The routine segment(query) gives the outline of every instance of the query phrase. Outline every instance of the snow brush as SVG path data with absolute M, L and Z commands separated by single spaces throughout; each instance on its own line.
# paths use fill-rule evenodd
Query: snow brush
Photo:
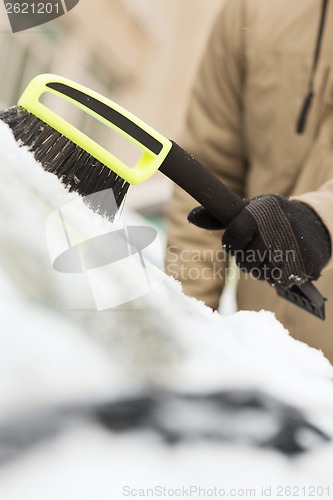
M 159 170 L 188 193 L 225 225 L 227 226 L 244 207 L 246 203 L 197 160 L 174 142 L 169 140 L 122 107 L 98 93 L 65 78 L 45 73 L 34 78 L 27 87 L 17 105 L 0 113 L 0 119 L 9 125 L 18 143 L 27 146 L 46 171 L 54 173 L 70 191 L 75 191 L 85 198 L 89 196 L 89 206 L 101 215 L 113 220 L 121 204 L 130 185 L 142 183 Z M 70 102 L 125 138 L 140 149 L 141 155 L 135 165 L 131 168 L 92 139 L 40 102 L 40 97 L 47 92 L 54 94 Z M 310 280 L 305 283 L 286 289 L 275 283 L 273 285 L 279 295 L 319 318 L 325 320 L 325 300 Z M 111 197 L 110 188 L 115 196 Z

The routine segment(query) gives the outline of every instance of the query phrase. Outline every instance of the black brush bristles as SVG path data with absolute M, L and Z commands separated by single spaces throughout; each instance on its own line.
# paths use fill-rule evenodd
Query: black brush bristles
M 130 184 L 123 179 L 83 149 L 75 144 L 65 136 L 20 106 L 14 106 L 6 110 L 0 112 L 0 119 L 10 127 L 18 144 L 26 146 L 45 170 L 56 175 L 70 192 L 74 191 L 81 195 L 88 206 L 94 211 L 112 221 L 121 205 Z

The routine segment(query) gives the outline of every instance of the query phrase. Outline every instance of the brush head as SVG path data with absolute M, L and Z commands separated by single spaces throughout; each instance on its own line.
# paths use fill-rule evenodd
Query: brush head
M 19 106 L 14 106 L 6 110 L 0 112 L 0 119 L 10 127 L 18 144 L 26 146 L 45 170 L 56 175 L 70 192 L 74 191 L 78 193 L 92 210 L 112 221 L 123 201 L 130 184 L 94 157 L 49 125 L 25 109 Z

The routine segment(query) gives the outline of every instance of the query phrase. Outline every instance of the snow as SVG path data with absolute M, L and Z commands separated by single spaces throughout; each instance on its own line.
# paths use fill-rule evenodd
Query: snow
M 182 293 L 180 284 L 165 275 L 157 268 L 152 269 L 160 283 L 153 291 L 132 302 L 110 310 L 97 311 L 88 282 L 83 275 L 59 273 L 53 269 L 47 245 L 46 224 L 49 216 L 59 207 L 80 201 L 75 194 L 66 192 L 57 178 L 45 172 L 25 149 L 18 147 L 8 127 L 0 121 L 0 310 L 0 449 L 1 445 L 1 425 L 17 417 L 26 422 L 26 415 L 44 410 L 118 398 L 151 390 L 166 390 L 195 395 L 230 390 L 257 390 L 300 410 L 327 434 L 333 437 L 333 368 L 322 353 L 294 340 L 270 312 L 242 312 L 224 317 Z M 174 447 L 167 446 L 146 430 L 119 433 L 107 430 L 94 422 L 79 419 L 57 436 L 0 466 L 0 498 L 8 500 L 56 500 L 120 499 L 125 497 L 123 488 L 153 488 L 158 485 L 173 488 L 195 485 L 205 488 L 256 488 L 256 498 L 262 497 L 261 488 L 273 486 L 270 498 L 277 498 L 277 485 L 331 487 L 327 497 L 332 498 L 331 466 L 333 458 L 333 444 L 315 446 L 312 442 L 313 436 L 303 432 L 300 439 L 313 450 L 291 459 L 276 451 L 233 442 L 186 442 Z M 191 408 L 170 404 L 167 409 L 177 427 L 195 433 L 205 428 L 220 425 L 221 418 L 200 405 Z M 223 425 L 236 435 L 248 434 L 263 436 L 274 431 L 277 420 L 246 411 L 234 421 L 225 421 Z M 106 230 L 101 219 L 80 204 L 79 236 L 101 234 Z M 108 272 L 107 282 L 114 295 L 125 294 L 135 285 L 135 278 L 124 265 L 121 274 Z M 122 217 L 125 224 L 134 224 L 129 212 Z M 306 491 L 302 498 L 310 498 L 310 490 Z M 199 493 L 193 493 L 192 498 L 199 498 Z

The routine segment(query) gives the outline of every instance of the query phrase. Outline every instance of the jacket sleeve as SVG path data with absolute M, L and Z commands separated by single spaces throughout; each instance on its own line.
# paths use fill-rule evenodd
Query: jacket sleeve
M 243 102 L 244 50 L 244 38 L 246 27 L 243 9 L 243 0 L 227 0 L 216 20 L 192 90 L 184 131 L 179 141 L 181 145 L 196 157 L 239 195 L 243 196 L 246 170 L 245 151 L 242 122 Z M 223 264 L 220 257 L 217 262 L 214 255 L 221 247 L 221 232 L 208 232 L 190 225 L 187 221 L 187 214 L 198 203 L 176 186 L 168 210 L 167 221 L 168 243 L 166 271 L 183 282 L 184 292 L 204 301 L 213 308 L 217 308 L 223 285 Z
M 331 241 L 331 245 L 333 245 L 333 147 L 333 114 L 331 97 L 333 88 L 333 80 L 328 83 L 326 96 L 324 95 L 321 115 L 316 133 L 316 136 L 309 150 L 303 166 L 293 190 L 293 194 L 292 199 L 296 199 L 310 206 L 318 214 L 328 231 Z M 329 270 L 333 270 L 333 251 L 331 258 L 325 267 L 323 271 Z
M 323 184 L 318 190 L 312 192 L 308 192 L 304 194 L 292 197 L 296 199 L 305 203 L 315 210 L 325 225 L 329 233 L 332 246 L 333 240 L 333 177 L 332 179 Z M 328 263 L 324 270 L 329 269 L 333 269 L 333 251 L 331 257 Z M 326 161 L 330 161 L 333 165 L 333 150 Z

